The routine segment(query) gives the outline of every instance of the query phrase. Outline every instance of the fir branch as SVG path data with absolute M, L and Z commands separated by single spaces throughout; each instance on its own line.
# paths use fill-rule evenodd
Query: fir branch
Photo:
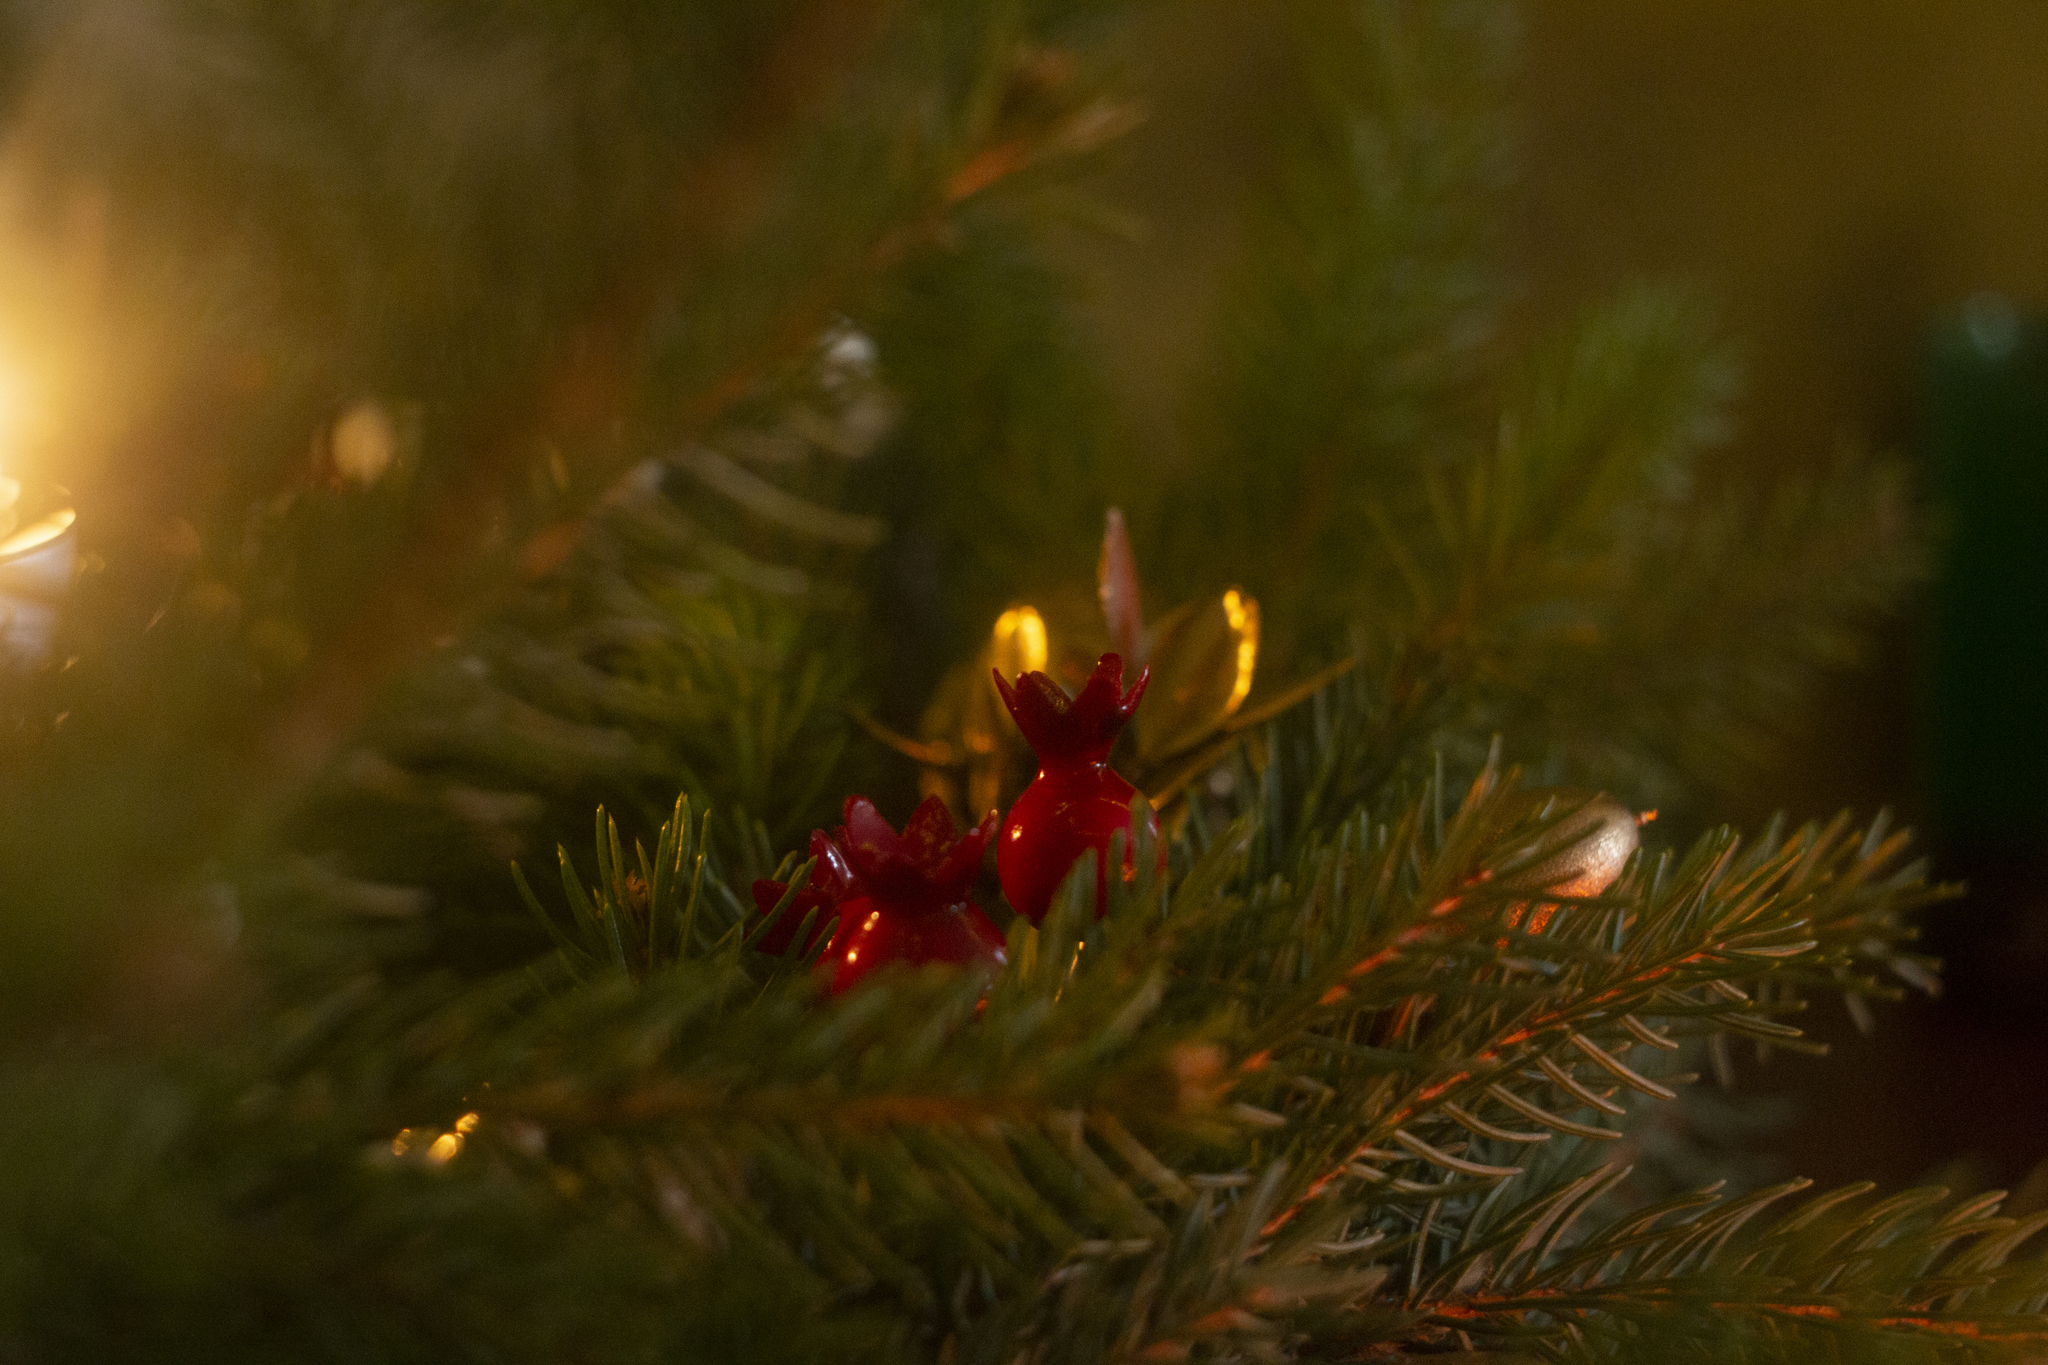
M 1470 1139 L 1500 1141 L 1498 1133 L 1612 1136 L 1574 1111 L 1624 1112 L 1610 1094 L 1618 1087 L 1667 1098 L 1669 1087 L 1630 1064 L 1630 1053 L 1687 1035 L 1731 1030 L 1798 1045 L 1799 1031 L 1772 1016 L 1794 1006 L 1783 999 L 1767 1009 L 1730 983 L 1764 969 L 1811 962 L 1808 980 L 1842 979 L 1861 956 L 1896 954 L 1902 913 L 1937 897 L 1910 868 L 1880 877 L 1900 852 L 1896 843 L 1848 838 L 1845 822 L 1746 850 L 1728 833 L 1706 838 L 1676 868 L 1641 869 L 1600 898 L 1550 900 L 1515 874 L 1548 858 L 1544 820 L 1513 819 L 1514 805 L 1484 776 L 1434 843 L 1424 837 L 1421 802 L 1388 827 L 1358 816 L 1328 845 L 1305 855 L 1293 888 L 1250 901 L 1228 944 L 1212 947 L 1203 978 L 1227 990 L 1237 962 L 1256 961 L 1265 988 L 1236 995 L 1250 1010 L 1246 1084 L 1294 1123 L 1302 1161 L 1322 1173 L 1307 1190 L 1315 1198 L 1339 1181 L 1382 1183 L 1403 1164 L 1423 1173 L 1396 1179 L 1419 1188 L 1431 1170 L 1499 1175 L 1490 1164 L 1451 1154 Z M 1307 1095 L 1290 1092 L 1301 1077 L 1314 1081 Z
M 419 653 L 473 619 L 478 527 L 495 527 L 505 511 L 506 489 L 517 475 L 516 446 L 496 430 L 475 434 L 435 505 L 417 519 L 419 529 L 393 556 L 380 593 L 331 644 L 331 660 L 307 674 L 309 681 L 269 724 L 253 782 L 276 797 L 302 789 L 353 725 L 393 662 Z M 780 46 L 763 55 L 762 68 L 769 79 L 741 84 L 754 92 L 754 103 L 738 112 L 728 160 L 706 161 L 699 169 L 701 183 L 685 186 L 677 199 L 690 213 L 679 235 L 663 245 L 680 263 L 699 253 L 691 244 L 713 241 L 752 215 L 740 207 L 764 172 L 760 167 L 832 83 L 823 77 L 846 64 L 845 6 L 813 5 L 807 21 L 788 24 Z M 613 366 L 629 365 L 647 315 L 659 307 L 676 270 L 634 271 L 620 278 L 631 283 L 619 317 L 593 319 L 592 334 L 621 337 L 631 348 Z M 745 366 L 705 387 L 695 404 L 695 423 L 717 415 L 751 386 L 757 370 Z M 567 541 L 556 531 L 544 530 L 515 555 L 528 578 L 555 566 Z M 815 324 L 798 336 L 789 328 L 771 329 L 786 347 L 805 344 L 817 330 Z M 613 453 L 611 475 L 624 472 L 620 453 Z M 275 809 L 272 800 L 252 802 L 255 810 Z M 592 481 L 601 488 L 612 481 L 600 472 Z M 516 583 L 520 576 L 499 574 L 496 581 Z
M 1426 1291 L 1433 1325 L 1560 1359 L 1638 1358 L 1647 1351 L 1666 1359 L 1719 1359 L 1732 1350 L 1768 1352 L 1772 1358 L 1799 1358 L 1808 1351 L 1906 1349 L 1931 1359 L 1980 1348 L 2039 1346 L 2048 1336 L 2039 1311 L 2048 1290 L 2048 1264 L 2008 1259 L 2048 1222 L 2048 1214 L 2019 1219 L 1995 1217 L 2001 1194 L 1954 1202 L 1940 1189 L 1915 1191 L 1870 1204 L 1867 1185 L 1820 1196 L 1764 1227 L 1755 1220 L 1808 1183 L 1796 1181 L 1734 1199 L 1703 1191 L 1629 1214 L 1574 1236 L 1566 1231 L 1608 1175 L 1597 1172 L 1572 1187 L 1502 1214 L 1473 1247 L 1440 1266 Z
M 677 191 L 686 211 L 680 232 L 656 246 L 660 269 L 633 262 L 625 301 L 588 328 L 625 348 L 600 368 L 628 372 L 647 366 L 663 407 L 652 426 L 668 439 L 698 435 L 809 346 L 851 294 L 939 230 L 949 212 L 1015 170 L 1093 149 L 1073 114 L 1021 130 L 999 124 L 987 99 L 975 102 L 911 185 L 893 191 L 879 216 L 872 204 L 833 229 L 840 244 L 822 243 L 806 275 L 792 282 L 786 261 L 788 218 L 812 225 L 830 220 L 814 203 L 782 202 L 759 187 L 780 182 L 788 144 L 820 105 L 833 115 L 794 159 L 816 188 L 852 193 L 832 180 L 894 139 L 893 108 L 849 116 L 859 89 L 928 54 L 922 45 L 1014 33 L 1000 18 L 961 18 L 960 33 L 899 32 L 838 6 L 814 6 L 763 59 L 772 78 L 755 84 L 756 103 L 737 115 L 739 134 L 696 167 L 702 182 Z M 436 505 L 415 518 L 416 531 L 390 558 L 374 601 L 332 640 L 332 658 L 303 674 L 309 681 L 266 727 L 255 785 L 274 794 L 297 789 L 325 763 L 395 661 L 420 654 L 507 599 L 501 593 L 556 569 L 592 523 L 587 510 L 534 530 L 519 544 L 494 551 L 477 540 L 476 527 L 497 527 L 509 505 L 508 489 L 523 471 L 516 447 L 496 426 L 471 443 L 469 463 L 445 476 Z M 634 459 L 628 450 L 579 441 L 579 478 L 598 504 Z M 726 320 L 693 332 L 665 320 L 737 306 L 717 290 L 760 295 L 763 281 L 781 281 L 780 293 L 747 300 L 754 317 L 736 330 Z M 975 54 L 968 89 L 1001 85 L 1011 53 L 992 39 Z M 863 42 L 848 43 L 847 33 L 879 28 L 877 71 L 863 69 Z M 500 585 L 497 596 L 477 597 L 479 564 L 518 569 L 483 576 Z M 715 358 L 690 354 L 713 331 L 723 340 Z M 641 356 L 657 318 L 670 332 L 654 338 L 653 360 Z M 275 809 L 273 801 L 256 800 L 253 810 Z

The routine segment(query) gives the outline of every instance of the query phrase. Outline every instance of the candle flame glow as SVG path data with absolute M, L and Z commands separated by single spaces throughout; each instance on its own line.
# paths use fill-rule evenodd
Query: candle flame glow
M 1044 670 L 1048 657 L 1047 631 L 1042 616 L 1032 607 L 1027 605 L 1006 610 L 998 617 L 993 630 L 995 664 L 1006 676 Z

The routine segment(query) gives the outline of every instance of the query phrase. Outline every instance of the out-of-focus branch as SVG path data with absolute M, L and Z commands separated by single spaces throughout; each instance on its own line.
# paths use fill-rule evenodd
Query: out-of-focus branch
M 640 351 L 650 324 L 678 284 L 760 223 L 765 191 L 796 132 L 829 99 L 874 40 L 892 7 L 887 0 L 813 0 L 788 22 L 783 40 L 761 59 L 717 152 L 679 177 L 667 209 L 640 248 L 629 253 L 583 324 L 571 331 L 567 354 L 549 358 L 490 428 L 473 433 L 460 465 L 354 616 L 301 674 L 307 681 L 267 720 L 249 764 L 245 810 L 264 828 L 322 766 L 393 669 L 451 636 L 562 560 L 589 519 L 548 526 L 516 546 L 506 536 L 513 488 L 524 461 L 524 434 L 549 427 L 570 438 L 604 430 L 625 416 L 635 392 Z M 810 321 L 830 306 L 807 297 L 793 301 L 759 346 L 698 393 L 675 417 L 683 430 L 703 426 L 811 337 Z M 614 450 L 588 456 L 617 468 L 586 469 L 600 489 L 621 474 L 630 457 Z
M 246 807 L 265 828 L 327 760 L 392 670 L 458 632 L 561 564 L 585 535 L 608 499 L 594 494 L 577 513 L 510 542 L 503 529 L 512 512 L 507 490 L 521 474 L 522 436 L 539 426 L 569 437 L 606 432 L 627 416 L 638 389 L 644 339 L 676 287 L 758 228 L 778 165 L 795 134 L 876 39 L 893 7 L 876 0 L 861 5 L 815 3 L 791 26 L 791 37 L 769 58 L 724 150 L 690 174 L 672 198 L 674 230 L 653 240 L 618 272 L 610 299 L 576 335 L 577 354 L 541 373 L 529 396 L 473 444 L 470 459 L 391 564 L 383 582 L 266 727 L 246 791 L 255 796 Z M 957 165 L 943 171 L 929 200 L 790 294 L 746 350 L 660 420 L 670 436 L 701 431 L 809 346 L 852 291 L 944 233 L 948 214 L 963 202 L 1047 161 L 1089 152 L 1135 125 L 1137 109 L 1097 100 L 1017 136 L 965 140 Z M 608 461 L 589 484 L 602 489 L 626 474 L 633 456 L 618 450 L 589 458 Z

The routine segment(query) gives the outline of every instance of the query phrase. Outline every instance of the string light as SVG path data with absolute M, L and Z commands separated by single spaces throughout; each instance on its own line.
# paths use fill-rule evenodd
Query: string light
M 77 516 L 62 488 L 24 473 L 24 456 L 31 446 L 32 409 L 20 369 L 0 354 L 0 656 L 19 664 L 35 664 L 47 655 L 55 630 L 58 604 L 71 578 L 74 557 L 71 533 Z
M 993 629 L 995 666 L 1009 676 L 1034 671 L 1044 671 L 1048 657 L 1048 637 L 1044 620 L 1036 608 L 1026 605 L 1006 610 L 998 617 Z
M 1233 587 L 1222 595 L 1222 605 L 1230 630 L 1236 641 L 1235 659 L 1236 673 L 1230 694 L 1223 708 L 1223 716 L 1234 715 L 1252 687 L 1259 646 L 1259 619 L 1257 602 L 1246 597 Z
M 421 1131 L 410 1127 L 399 1130 L 392 1139 L 390 1150 L 394 1158 L 405 1158 L 417 1153 L 428 1163 L 437 1166 L 445 1165 L 461 1152 L 469 1135 L 475 1132 L 480 1123 L 480 1115 L 473 1111 L 461 1115 L 449 1130 L 436 1133 L 421 1151 L 420 1145 L 426 1136 Z

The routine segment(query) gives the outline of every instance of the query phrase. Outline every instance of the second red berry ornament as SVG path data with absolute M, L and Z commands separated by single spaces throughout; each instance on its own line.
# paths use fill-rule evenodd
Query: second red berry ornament
M 1127 692 L 1123 690 L 1123 662 L 1119 654 L 1103 654 L 1081 691 L 1072 697 L 1045 672 L 1021 674 L 1014 687 L 997 672 L 994 679 L 1004 704 L 1038 757 L 1040 770 L 1007 814 L 997 845 L 997 869 L 1003 889 L 1012 906 L 1036 924 L 1044 917 L 1059 886 L 1075 863 L 1091 849 L 1098 854 L 1098 912 L 1106 901 L 1108 848 L 1116 832 L 1129 829 L 1136 788 L 1106 765 L 1109 751 L 1135 711 L 1149 679 L 1149 670 L 1142 670 Z M 1130 875 L 1132 853 L 1125 848 L 1125 875 Z M 1156 821 L 1148 814 L 1148 830 L 1156 835 Z
M 900 835 L 866 798 L 849 798 L 840 837 L 862 894 L 840 904 L 841 924 L 826 955 L 835 961 L 832 989 L 837 994 L 883 965 L 941 963 L 974 967 L 993 975 L 1006 962 L 1005 938 L 966 894 L 978 872 L 994 825 L 994 812 L 972 829 L 958 834 L 942 801 L 930 797 L 914 811 Z
M 899 834 L 865 797 L 853 796 L 845 804 L 845 823 L 835 836 L 813 834 L 814 870 L 784 917 L 761 933 L 760 946 L 773 953 L 789 947 L 804 913 L 816 906 L 808 949 L 825 918 L 836 916 L 838 926 L 819 963 L 836 995 L 883 966 L 939 963 L 971 967 L 992 975 L 1006 962 L 1005 938 L 967 896 L 994 829 L 994 814 L 961 835 L 940 800 L 931 797 L 919 806 Z M 789 889 L 785 882 L 759 881 L 752 887 L 760 916 L 770 914 Z

